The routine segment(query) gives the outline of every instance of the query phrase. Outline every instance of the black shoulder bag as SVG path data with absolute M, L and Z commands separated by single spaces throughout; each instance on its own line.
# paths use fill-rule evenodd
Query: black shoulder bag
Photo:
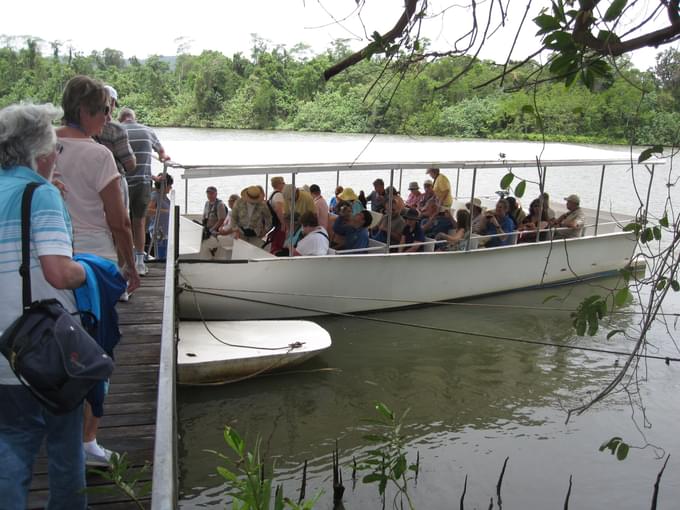
M 19 271 L 23 282 L 23 314 L 6 329 L 0 338 L 0 351 L 8 360 L 10 366 L 21 383 L 53 414 L 65 414 L 79 406 L 91 388 L 99 381 L 107 379 L 115 367 L 112 360 L 80 324 L 80 320 L 67 312 L 58 300 L 51 299 L 32 302 L 30 276 L 30 219 L 32 193 L 41 184 L 31 183 L 25 189 L 22 199 L 22 260 Z

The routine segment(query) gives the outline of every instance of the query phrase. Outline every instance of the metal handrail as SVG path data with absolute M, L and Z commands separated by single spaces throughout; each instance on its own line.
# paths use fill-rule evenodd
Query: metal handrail
M 178 249 L 179 207 L 175 206 L 175 191 L 170 194 L 170 208 L 173 213 L 169 218 L 168 233 L 168 245 L 164 289 L 164 299 L 158 384 L 156 419 L 156 429 L 154 446 L 151 510 L 177 509 L 178 493 L 177 441 L 176 388 L 176 319 L 175 312 L 176 264 Z

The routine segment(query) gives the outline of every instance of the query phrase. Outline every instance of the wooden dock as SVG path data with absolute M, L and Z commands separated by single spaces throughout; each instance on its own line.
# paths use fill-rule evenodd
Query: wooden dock
M 98 442 L 107 448 L 121 454 L 125 452 L 131 464 L 136 468 L 152 462 L 154 457 L 154 440 L 156 433 L 156 418 L 163 310 L 164 304 L 165 264 L 152 264 L 148 275 L 142 278 L 142 284 L 127 303 L 119 303 L 117 307 L 122 338 L 115 351 L 116 368 L 111 380 L 110 392 L 105 401 L 105 415 L 102 419 L 98 435 Z M 88 494 L 89 505 L 94 509 L 139 509 L 138 505 L 109 482 L 98 475 L 88 473 L 87 479 L 88 487 L 109 486 L 109 490 Z M 48 495 L 47 460 L 43 455 L 36 461 L 28 508 L 41 509 L 45 507 Z M 144 499 L 144 507 L 150 508 L 151 493 Z M 149 470 L 142 480 L 150 481 L 153 473 Z

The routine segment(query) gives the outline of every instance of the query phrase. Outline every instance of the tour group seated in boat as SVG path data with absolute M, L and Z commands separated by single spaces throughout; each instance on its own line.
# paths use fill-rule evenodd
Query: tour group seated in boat
M 366 250 L 330 252 L 325 256 L 299 256 L 277 257 L 265 250 L 241 240 L 224 240 L 218 257 L 200 258 L 201 227 L 184 216 L 180 222 L 179 288 L 180 317 L 184 319 L 224 320 L 252 320 L 303 317 L 328 314 L 344 314 L 419 305 L 522 289 L 556 285 L 611 275 L 628 266 L 635 265 L 636 236 L 621 229 L 632 217 L 605 211 L 601 203 L 605 169 L 612 168 L 622 171 L 645 171 L 642 165 L 618 153 L 608 153 L 604 156 L 586 160 L 440 161 L 380 162 L 229 166 L 181 165 L 187 189 L 191 180 L 242 175 L 255 176 L 266 181 L 270 175 L 291 175 L 293 187 L 306 173 L 336 172 L 337 182 L 350 183 L 354 172 L 389 171 L 391 187 L 398 182 L 402 171 L 436 167 L 456 181 L 451 215 L 469 203 L 480 203 L 493 211 L 499 198 L 493 194 L 481 197 L 475 187 L 478 174 L 490 169 L 510 169 L 535 174 L 543 192 L 546 172 L 554 179 L 558 173 L 579 167 L 601 172 L 600 191 L 592 208 L 583 208 L 585 223 L 578 236 L 559 238 L 560 228 L 541 229 L 531 242 L 517 243 L 517 232 L 510 233 L 510 242 L 491 248 L 482 248 L 492 236 L 477 236 L 467 229 L 464 250 L 435 251 L 435 245 L 448 242 L 426 238 L 421 252 L 391 250 L 395 245 L 371 240 Z M 460 172 L 472 173 L 472 188 L 462 196 L 457 189 Z M 557 199 L 550 202 L 558 218 L 563 212 Z

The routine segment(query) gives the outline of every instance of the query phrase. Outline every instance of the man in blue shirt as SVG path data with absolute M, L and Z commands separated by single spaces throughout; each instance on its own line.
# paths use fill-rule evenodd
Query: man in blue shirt
M 339 216 L 334 223 L 333 228 L 334 233 L 344 238 L 344 243 L 340 249 L 345 250 L 349 250 L 367 248 L 369 239 L 368 232 L 368 227 L 372 221 L 372 216 L 369 211 L 364 210 L 353 216 L 347 214 Z
M 509 204 L 504 198 L 497 202 L 495 210 L 495 214 L 489 211 L 486 217 L 486 226 L 483 235 L 496 235 L 486 242 L 485 247 L 496 247 L 510 245 L 514 238 L 514 235 L 501 235 L 511 233 L 514 229 L 514 223 L 508 214 Z

